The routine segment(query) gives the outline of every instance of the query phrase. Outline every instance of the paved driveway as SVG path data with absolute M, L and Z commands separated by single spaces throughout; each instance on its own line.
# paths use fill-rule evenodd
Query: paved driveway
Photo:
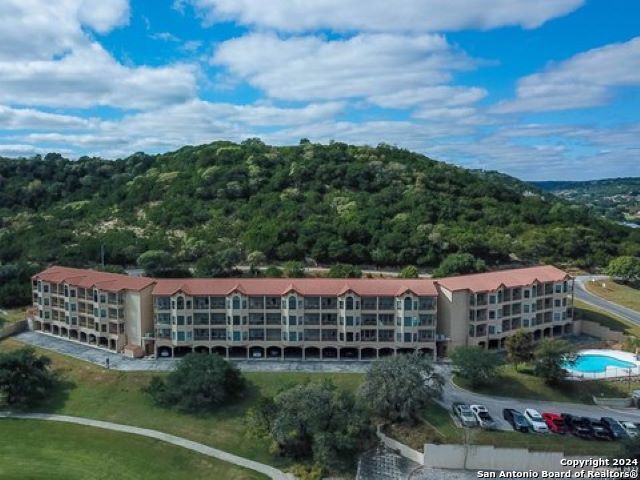
M 575 298 L 594 305 L 602 309 L 610 312 L 632 322 L 640 325 L 640 312 L 622 306 L 604 299 L 587 291 L 585 287 L 585 283 L 591 280 L 608 280 L 608 277 L 604 276 L 578 276 L 575 280 L 575 287 L 574 292 Z
M 492 416 L 498 423 L 501 430 L 512 430 L 510 425 L 502 419 L 502 409 L 507 408 L 513 408 L 522 412 L 525 408 L 533 408 L 541 412 L 569 413 L 575 415 L 599 418 L 605 416 L 610 416 L 619 420 L 640 422 L 640 410 L 634 408 L 622 409 L 614 409 L 593 405 L 546 401 L 519 399 L 504 397 L 495 397 L 474 393 L 457 387 L 451 380 L 450 370 L 448 366 L 441 366 L 441 372 L 447 380 L 443 392 L 443 397 L 440 402 L 445 408 L 450 409 L 453 402 L 463 402 L 469 404 L 481 404 L 486 406 Z
M 66 355 L 104 367 L 108 358 L 111 369 L 122 371 L 168 371 L 173 369 L 179 360 L 170 358 L 152 359 L 132 359 L 116 353 L 38 332 L 26 331 L 14 336 L 13 338 L 24 343 Z M 269 360 L 232 360 L 242 371 L 251 372 L 288 372 L 295 371 L 299 372 L 352 373 L 362 373 L 368 370 L 371 362 L 334 360 L 324 361 L 291 361 Z

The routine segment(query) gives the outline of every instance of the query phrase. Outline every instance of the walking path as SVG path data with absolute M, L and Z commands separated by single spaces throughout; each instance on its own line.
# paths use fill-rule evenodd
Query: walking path
M 154 430 L 109 422 L 95 420 L 79 417 L 51 414 L 34 413 L 28 414 L 17 414 L 6 412 L 0 412 L 0 418 L 9 418 L 53 421 L 76 424 L 142 436 L 158 440 L 191 450 L 229 463 L 261 473 L 275 480 L 296 480 L 293 476 L 271 466 L 251 460 L 196 442 L 180 437 Z
M 179 360 L 174 358 L 134 359 L 107 350 L 65 339 L 49 334 L 31 331 L 25 331 L 12 337 L 20 342 L 72 357 L 104 367 L 108 358 L 110 369 L 121 371 L 169 371 L 175 368 Z M 361 361 L 348 361 L 334 360 L 322 361 L 258 360 L 232 360 L 240 370 L 247 372 L 283 372 L 362 373 L 368 370 L 371 362 Z

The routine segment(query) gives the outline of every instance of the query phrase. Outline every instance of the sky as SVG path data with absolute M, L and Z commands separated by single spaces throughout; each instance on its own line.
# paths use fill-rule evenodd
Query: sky
M 0 156 L 17 157 L 57 152 L 74 159 L 84 155 L 116 159 L 138 152 L 159 153 L 222 139 L 238 141 L 255 136 L 270 144 L 291 145 L 304 138 L 323 143 L 334 141 L 372 145 L 386 143 L 417 151 L 430 157 L 466 167 L 496 170 L 527 180 L 577 180 L 640 175 L 640 2 L 629 0 L 321 0 L 1 0 L 0 5 Z

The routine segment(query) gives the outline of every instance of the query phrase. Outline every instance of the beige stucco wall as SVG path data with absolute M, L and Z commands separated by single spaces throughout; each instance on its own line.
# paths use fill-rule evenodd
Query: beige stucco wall
M 460 291 L 452 292 L 441 286 L 439 288 L 437 316 L 437 333 L 446 335 L 450 339 L 449 344 L 449 349 L 461 346 L 467 345 L 468 339 L 468 313 L 469 309 L 468 300 L 468 293 L 465 291 Z
M 153 301 L 152 296 L 153 284 L 145 289 L 138 292 L 132 291 L 127 291 L 125 297 L 125 331 L 128 344 L 142 346 L 142 338 L 145 333 L 153 331 Z

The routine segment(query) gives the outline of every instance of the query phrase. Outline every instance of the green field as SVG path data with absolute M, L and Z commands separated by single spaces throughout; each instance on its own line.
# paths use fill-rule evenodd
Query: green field
M 549 386 L 540 378 L 533 375 L 530 368 L 521 366 L 520 371 L 516 371 L 512 365 L 505 365 L 500 367 L 494 382 L 488 385 L 472 388 L 467 380 L 459 376 L 455 377 L 455 383 L 463 388 L 485 394 L 509 397 L 566 402 L 593 404 L 592 396 L 619 397 L 627 396 L 629 392 L 629 384 L 625 381 L 597 381 L 563 382 L 557 386 Z M 631 390 L 640 388 L 640 382 L 634 380 L 631 384 Z
M 622 332 L 628 335 L 632 335 L 640 338 L 640 326 L 621 318 L 595 306 L 579 300 L 575 300 L 574 304 L 576 316 L 577 319 L 592 321 L 609 328 L 612 330 Z
M 615 303 L 625 306 L 634 310 L 640 311 L 640 290 L 629 286 L 620 284 L 610 280 L 603 280 L 605 281 L 585 282 L 585 286 L 588 291 L 593 294 Z
M 267 479 L 267 477 L 191 451 L 155 440 L 128 434 L 75 425 L 33 420 L 2 419 L 0 423 L 0 479 L 89 480 L 110 479 L 153 480 L 169 478 L 173 480 L 214 479 L 245 480 Z
M 38 350 L 52 359 L 54 369 L 60 372 L 69 385 L 51 398 L 47 404 L 40 406 L 37 410 L 97 419 L 155 429 L 194 440 L 248 458 L 283 468 L 290 466 L 290 460 L 269 453 L 268 442 L 258 441 L 247 436 L 243 419 L 247 410 L 258 399 L 260 394 L 270 395 L 285 387 L 311 379 L 330 378 L 342 388 L 356 390 L 362 379 L 362 375 L 337 373 L 328 374 L 282 373 L 250 373 L 244 374 L 250 382 L 250 386 L 244 398 L 232 405 L 207 415 L 192 415 L 156 407 L 148 396 L 140 390 L 147 385 L 151 377 L 162 373 L 122 372 L 110 370 L 48 351 Z M 20 348 L 24 345 L 12 338 L 0 342 L 0 350 Z
M 3 310 L 0 314 L 0 324 L 5 323 L 3 322 L 10 323 L 26 319 L 26 308 L 18 308 L 14 309 Z

